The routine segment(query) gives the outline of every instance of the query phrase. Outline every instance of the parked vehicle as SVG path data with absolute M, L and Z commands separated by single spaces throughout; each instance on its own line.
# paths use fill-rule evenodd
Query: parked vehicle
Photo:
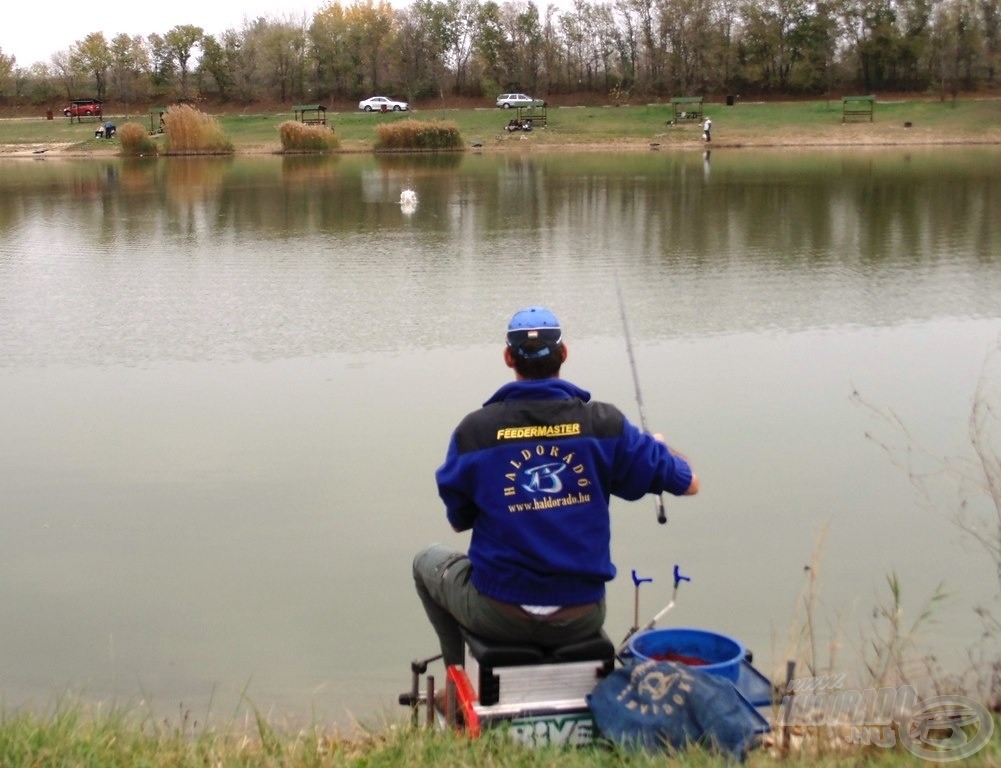
M 528 95 L 520 93 L 505 93 L 498 96 L 496 102 L 496 107 L 508 109 L 514 107 L 546 106 L 546 102 L 540 99 L 536 99 Z
M 359 109 L 367 112 L 378 111 L 406 111 L 410 108 L 407 102 L 393 100 L 383 96 L 374 96 L 359 102 Z
M 100 117 L 102 114 L 102 101 L 95 99 L 77 99 L 70 102 L 69 106 L 66 107 L 62 110 L 65 117 Z

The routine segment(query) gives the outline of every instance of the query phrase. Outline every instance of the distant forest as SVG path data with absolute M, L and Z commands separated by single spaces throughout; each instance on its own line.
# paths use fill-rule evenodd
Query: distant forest
M 1001 0 L 649 0 L 575 1 L 569 10 L 537 5 L 530 0 L 419 0 L 402 9 L 370 0 L 328 4 L 311 17 L 261 17 L 215 36 L 194 25 L 179 25 L 160 34 L 107 37 L 94 31 L 46 61 L 23 66 L 0 50 L 0 102 L 10 106 L 47 104 L 57 100 L 90 96 L 123 104 L 204 98 L 220 102 L 337 103 L 381 93 L 413 101 L 494 97 L 499 92 L 520 91 L 548 99 L 564 93 L 610 101 L 687 95 L 802 96 L 836 93 L 915 92 L 940 95 L 996 90 L 1001 40 Z

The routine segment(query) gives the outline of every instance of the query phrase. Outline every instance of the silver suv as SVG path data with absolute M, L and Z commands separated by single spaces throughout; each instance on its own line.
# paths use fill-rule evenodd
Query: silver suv
M 496 107 L 508 109 L 514 107 L 547 106 L 543 100 L 533 98 L 525 94 L 519 93 L 506 93 L 498 96 L 496 102 Z

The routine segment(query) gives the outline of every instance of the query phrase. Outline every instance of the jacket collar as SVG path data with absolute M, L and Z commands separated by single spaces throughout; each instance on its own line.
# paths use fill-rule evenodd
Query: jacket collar
M 588 403 L 591 397 L 590 393 L 565 380 L 558 378 L 548 378 L 546 379 L 514 381 L 504 385 L 491 396 L 483 405 L 488 405 L 493 403 L 516 400 L 578 399 Z

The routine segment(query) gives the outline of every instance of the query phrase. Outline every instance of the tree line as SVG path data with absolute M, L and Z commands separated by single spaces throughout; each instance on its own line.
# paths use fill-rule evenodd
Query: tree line
M 349 101 L 379 93 L 425 102 L 453 97 L 491 98 L 503 91 L 522 91 L 547 99 L 564 93 L 615 101 L 688 95 L 814 96 L 827 93 L 920 92 L 951 94 L 996 89 L 1001 41 L 1001 0 L 574 0 L 571 7 L 540 6 L 532 0 L 419 0 L 397 9 L 384 0 L 356 0 L 348 5 L 333 1 L 310 16 L 260 17 L 215 35 L 193 25 L 178 25 L 162 34 L 106 36 L 95 31 L 44 61 L 23 67 L 0 50 L 0 98 L 10 105 L 40 104 L 86 96 L 124 104 L 204 98 L 237 104 L 267 101 L 310 103 Z

